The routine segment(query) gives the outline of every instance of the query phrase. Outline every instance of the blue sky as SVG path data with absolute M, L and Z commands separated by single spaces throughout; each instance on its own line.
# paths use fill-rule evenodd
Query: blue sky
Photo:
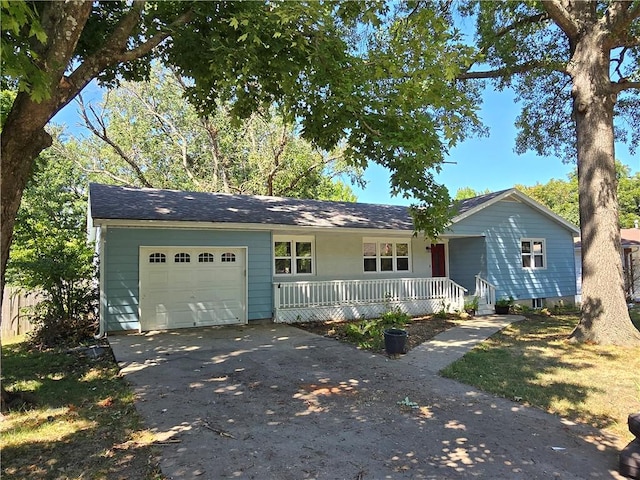
M 520 156 L 514 153 L 516 132 L 514 124 L 520 108 L 514 101 L 513 93 L 509 91 L 497 92 L 487 90 L 484 95 L 484 103 L 480 113 L 483 121 L 489 129 L 489 137 L 475 138 L 467 140 L 452 150 L 447 160 L 457 164 L 445 164 L 440 174 L 436 177 L 438 182 L 446 185 L 452 198 L 460 188 L 469 187 L 477 191 L 491 190 L 496 191 L 511 188 L 516 184 L 531 185 L 547 183 L 552 178 L 565 180 L 568 174 L 575 169 L 575 164 L 565 164 L 557 158 L 541 157 L 529 152 Z M 391 197 L 390 193 L 388 172 L 383 168 L 375 165 L 369 167 L 364 175 L 368 186 L 363 190 L 352 186 L 359 202 L 407 205 L 412 201 L 399 197 Z M 640 155 L 631 155 L 626 145 L 616 144 L 616 158 L 630 167 L 632 174 L 640 172 Z
M 520 108 L 515 102 L 512 91 L 495 92 L 488 89 L 483 96 L 484 102 L 480 114 L 483 121 L 489 129 L 489 136 L 469 139 L 452 150 L 447 160 L 456 164 L 444 164 L 441 173 L 437 175 L 437 181 L 447 186 L 453 198 L 459 188 L 469 187 L 477 191 L 489 190 L 494 191 L 512 188 L 515 184 L 532 185 L 539 183 L 546 183 L 553 178 L 565 180 L 570 172 L 575 168 L 575 164 L 565 164 L 557 158 L 541 157 L 531 152 L 521 155 L 514 154 L 516 131 L 514 124 Z M 409 205 L 412 200 L 390 196 L 389 175 L 385 169 L 376 165 L 370 165 L 365 172 L 366 186 L 364 190 L 352 185 L 359 202 L 382 204 Z M 64 124 L 74 133 L 78 135 L 79 116 L 76 103 L 72 102 L 52 119 L 55 123 Z M 616 144 L 616 158 L 630 167 L 632 174 L 640 171 L 640 155 L 632 156 L 625 144 Z M 83 93 L 86 100 L 92 102 L 100 100 L 102 91 L 92 82 Z

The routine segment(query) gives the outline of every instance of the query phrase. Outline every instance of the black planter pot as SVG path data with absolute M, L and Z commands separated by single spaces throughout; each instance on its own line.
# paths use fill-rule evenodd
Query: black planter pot
M 498 314 L 509 314 L 510 308 L 510 306 L 495 305 L 495 313 Z
M 384 330 L 385 350 L 387 354 L 392 355 L 402 354 L 406 353 L 407 343 L 408 334 L 406 330 L 395 328 Z

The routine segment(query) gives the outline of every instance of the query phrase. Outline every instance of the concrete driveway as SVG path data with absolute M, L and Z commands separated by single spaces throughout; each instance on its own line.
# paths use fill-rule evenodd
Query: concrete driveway
M 617 478 L 617 446 L 598 431 L 570 423 L 540 411 L 480 393 L 470 387 L 437 376 L 427 368 L 420 368 L 410 354 L 394 361 L 286 325 L 267 325 L 182 330 L 144 335 L 120 335 L 109 337 L 114 354 L 137 396 L 136 406 L 150 429 L 157 434 L 163 474 L 172 479 L 217 479 L 236 478 L 259 479 L 446 479 L 469 478 L 504 479 L 582 479 Z M 407 398 L 419 408 L 398 404 Z

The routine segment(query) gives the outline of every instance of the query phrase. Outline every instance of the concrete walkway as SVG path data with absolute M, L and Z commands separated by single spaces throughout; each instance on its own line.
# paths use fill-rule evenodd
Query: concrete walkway
M 441 333 L 432 339 L 410 350 L 407 354 L 400 357 L 399 361 L 425 372 L 437 373 L 463 356 L 477 345 L 510 324 L 524 319 L 524 316 L 512 315 L 491 315 L 472 318 L 458 326 Z
M 483 393 L 471 387 L 436 375 L 437 370 L 457 359 L 476 344 L 520 317 L 477 317 L 394 360 L 283 324 L 261 324 L 238 327 L 190 329 L 108 337 L 121 371 L 134 390 L 136 408 L 157 440 L 159 465 L 165 477 L 172 480 L 254 479 L 465 480 L 471 478 L 498 480 L 574 480 L 621 479 L 617 472 L 618 440 L 586 425 L 577 425 L 543 411 Z M 403 408 L 402 399 L 410 399 L 418 408 Z

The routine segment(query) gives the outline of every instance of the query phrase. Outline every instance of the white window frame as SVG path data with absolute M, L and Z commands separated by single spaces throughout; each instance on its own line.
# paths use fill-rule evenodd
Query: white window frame
M 543 270 L 547 268 L 546 244 L 546 240 L 543 238 L 521 238 L 520 243 L 520 260 L 521 268 L 525 270 Z M 530 242 L 532 248 L 530 253 L 528 254 L 530 258 L 530 266 L 526 267 L 527 266 L 522 265 L 522 258 L 526 255 L 523 251 L 523 242 Z M 540 255 L 536 254 L 533 247 L 535 243 L 540 243 L 542 250 L 542 267 L 535 266 L 535 258 Z
M 404 239 L 376 237 L 366 237 L 362 239 L 361 259 L 362 270 L 364 274 L 388 274 L 392 273 L 397 274 L 401 274 L 410 273 L 412 270 L 412 262 L 411 239 Z M 364 245 L 368 243 L 374 243 L 376 246 L 376 256 L 364 256 Z M 364 265 L 365 258 L 371 259 L 375 258 L 376 264 L 376 271 L 366 271 Z M 382 256 L 380 250 L 380 244 L 393 244 L 391 256 Z M 392 258 L 392 270 L 381 270 L 382 258 Z M 397 256 L 397 244 L 403 244 L 407 245 L 407 255 Z M 398 270 L 398 258 L 402 259 L 407 258 L 407 270 Z
M 315 237 L 313 236 L 285 235 L 273 235 L 272 239 L 273 263 L 272 267 L 273 267 L 274 276 L 286 277 L 295 276 L 305 276 L 310 277 L 316 275 L 315 254 Z M 311 243 L 311 273 L 305 272 L 297 272 L 297 260 L 301 259 L 310 258 L 296 255 L 296 243 Z M 276 267 L 276 261 L 283 259 L 290 259 L 291 272 L 287 273 L 278 273 Z M 289 256 L 276 256 L 276 243 L 289 243 L 291 255 Z

